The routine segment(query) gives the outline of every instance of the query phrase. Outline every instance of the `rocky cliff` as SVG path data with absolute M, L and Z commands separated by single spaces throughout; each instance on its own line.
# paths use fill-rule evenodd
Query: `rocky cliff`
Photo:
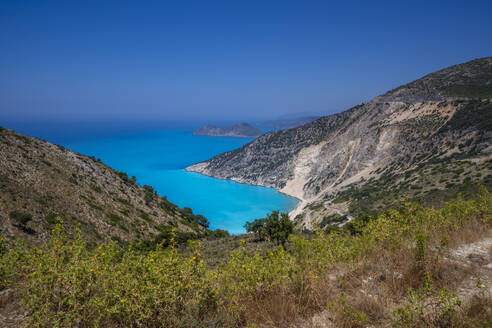
M 374 201 L 369 206 L 372 210 L 383 199 L 388 201 L 403 194 L 416 196 L 443 190 L 477 179 L 490 184 L 490 154 L 492 150 L 492 56 L 453 66 L 428 75 L 418 80 L 392 90 L 365 103 L 338 114 L 320 118 L 311 123 L 293 129 L 268 133 L 236 150 L 219 155 L 207 161 L 192 166 L 187 169 L 218 178 L 235 180 L 239 182 L 272 187 L 303 200 L 301 204 L 292 214 L 304 219 L 304 225 L 311 208 L 344 209 L 352 213 L 358 212 L 354 204 L 360 205 L 361 196 L 356 193 L 364 186 L 373 188 L 368 197 Z M 458 176 L 439 178 L 447 170 L 460 170 Z M 422 178 L 423 172 L 430 174 L 433 169 L 433 175 Z M 319 220 L 328 213 L 321 210 L 322 215 L 317 215 Z M 396 196 L 378 194 L 388 192 Z M 445 165 L 440 171 L 435 168 Z

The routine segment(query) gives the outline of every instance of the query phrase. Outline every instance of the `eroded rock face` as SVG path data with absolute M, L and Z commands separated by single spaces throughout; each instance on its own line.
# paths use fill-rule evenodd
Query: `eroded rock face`
M 341 113 L 320 118 L 311 123 L 293 129 L 268 133 L 238 149 L 217 156 L 207 161 L 191 166 L 188 170 L 223 179 L 228 179 L 240 182 L 271 187 L 306 201 L 312 201 L 337 192 L 352 184 L 378 178 L 384 173 L 404 172 L 414 168 L 426 161 L 456 153 L 486 153 L 491 151 L 492 79 L 492 56 L 451 67 L 428 75 L 419 80 L 400 87 L 374 99 L 370 103 L 361 104 Z M 467 140 L 466 145 L 458 149 L 455 144 Z M 477 95 L 482 99 L 476 101 Z

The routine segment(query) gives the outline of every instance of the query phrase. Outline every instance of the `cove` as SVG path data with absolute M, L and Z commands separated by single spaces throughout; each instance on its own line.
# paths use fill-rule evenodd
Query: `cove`
M 210 229 L 223 229 L 235 234 L 246 232 L 243 227 L 245 222 L 263 217 L 272 210 L 290 211 L 298 204 L 296 199 L 282 194 L 271 188 L 247 185 L 225 180 L 221 180 L 201 175 L 197 173 L 184 171 L 185 167 L 207 159 L 220 153 L 240 147 L 253 139 L 198 136 L 192 135 L 192 130 L 163 130 L 136 133 L 127 135 L 109 136 L 98 138 L 91 138 L 86 140 L 79 138 L 75 141 L 63 143 L 67 148 L 77 151 L 83 154 L 100 158 L 103 162 L 117 170 L 126 172 L 130 176 L 136 176 L 139 184 L 153 186 L 161 196 L 167 196 L 170 201 L 181 207 L 191 207 L 194 213 L 204 215 L 211 222 Z

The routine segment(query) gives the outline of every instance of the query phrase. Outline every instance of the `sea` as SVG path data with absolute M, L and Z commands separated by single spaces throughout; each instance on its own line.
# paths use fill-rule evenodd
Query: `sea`
M 46 129 L 39 131 L 31 129 L 15 129 L 19 132 L 26 130 L 27 134 L 46 139 L 86 155 L 99 158 L 106 164 L 137 178 L 137 184 L 150 185 L 162 196 L 181 207 L 190 207 L 195 214 L 201 214 L 209 220 L 211 229 L 222 229 L 234 234 L 245 233 L 244 222 L 264 217 L 273 210 L 288 212 L 296 207 L 298 200 L 285 195 L 271 188 L 242 184 L 231 181 L 212 178 L 197 173 L 184 171 L 186 167 L 208 159 L 218 154 L 235 149 L 253 140 L 244 138 L 196 136 L 192 134 L 193 130 L 187 127 L 130 131 L 109 130 L 104 133 L 89 133 L 84 137 L 83 129 L 78 130 L 67 127 L 58 126 L 56 130 Z

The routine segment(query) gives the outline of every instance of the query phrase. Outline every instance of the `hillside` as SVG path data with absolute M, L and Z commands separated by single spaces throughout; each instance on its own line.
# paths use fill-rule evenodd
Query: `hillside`
M 477 180 L 489 187 L 492 183 L 491 169 L 492 133 L 492 56 L 453 66 L 430 74 L 418 80 L 402 86 L 341 113 L 320 118 L 311 123 L 293 129 L 267 133 L 238 149 L 217 156 L 207 161 L 191 166 L 188 170 L 223 179 L 229 179 L 244 183 L 273 187 L 302 201 L 300 205 L 292 214 L 301 226 L 312 228 L 314 223 L 328 222 L 333 219 L 340 224 L 339 217 L 347 214 L 359 215 L 374 211 L 383 206 L 389 206 L 396 198 L 425 199 L 429 205 L 439 204 L 458 192 L 472 193 L 476 189 L 471 182 Z
M 257 137 L 261 135 L 262 131 L 246 123 L 242 123 L 229 126 L 225 127 L 221 127 L 210 125 L 208 125 L 193 132 L 194 135 L 212 136 L 221 137 L 237 137 L 248 138 Z
M 204 231 L 208 223 L 205 218 L 193 214 L 190 209 L 181 209 L 156 193 L 151 186 L 141 186 L 122 172 L 118 172 L 97 160 L 44 141 L 18 134 L 12 131 L 0 128 L 0 228 L 7 239 L 14 239 L 20 237 L 31 242 L 44 242 L 57 220 L 57 216 L 62 218 L 67 227 L 79 226 L 85 239 L 92 242 L 101 242 L 109 238 L 119 241 L 146 240 L 166 232 L 175 227 L 179 232 L 196 234 Z
M 277 130 L 281 130 L 294 128 L 303 125 L 310 123 L 320 117 L 321 116 L 302 116 L 304 117 L 287 118 L 272 120 L 261 122 L 259 122 L 259 125 L 264 126 L 270 129 Z

